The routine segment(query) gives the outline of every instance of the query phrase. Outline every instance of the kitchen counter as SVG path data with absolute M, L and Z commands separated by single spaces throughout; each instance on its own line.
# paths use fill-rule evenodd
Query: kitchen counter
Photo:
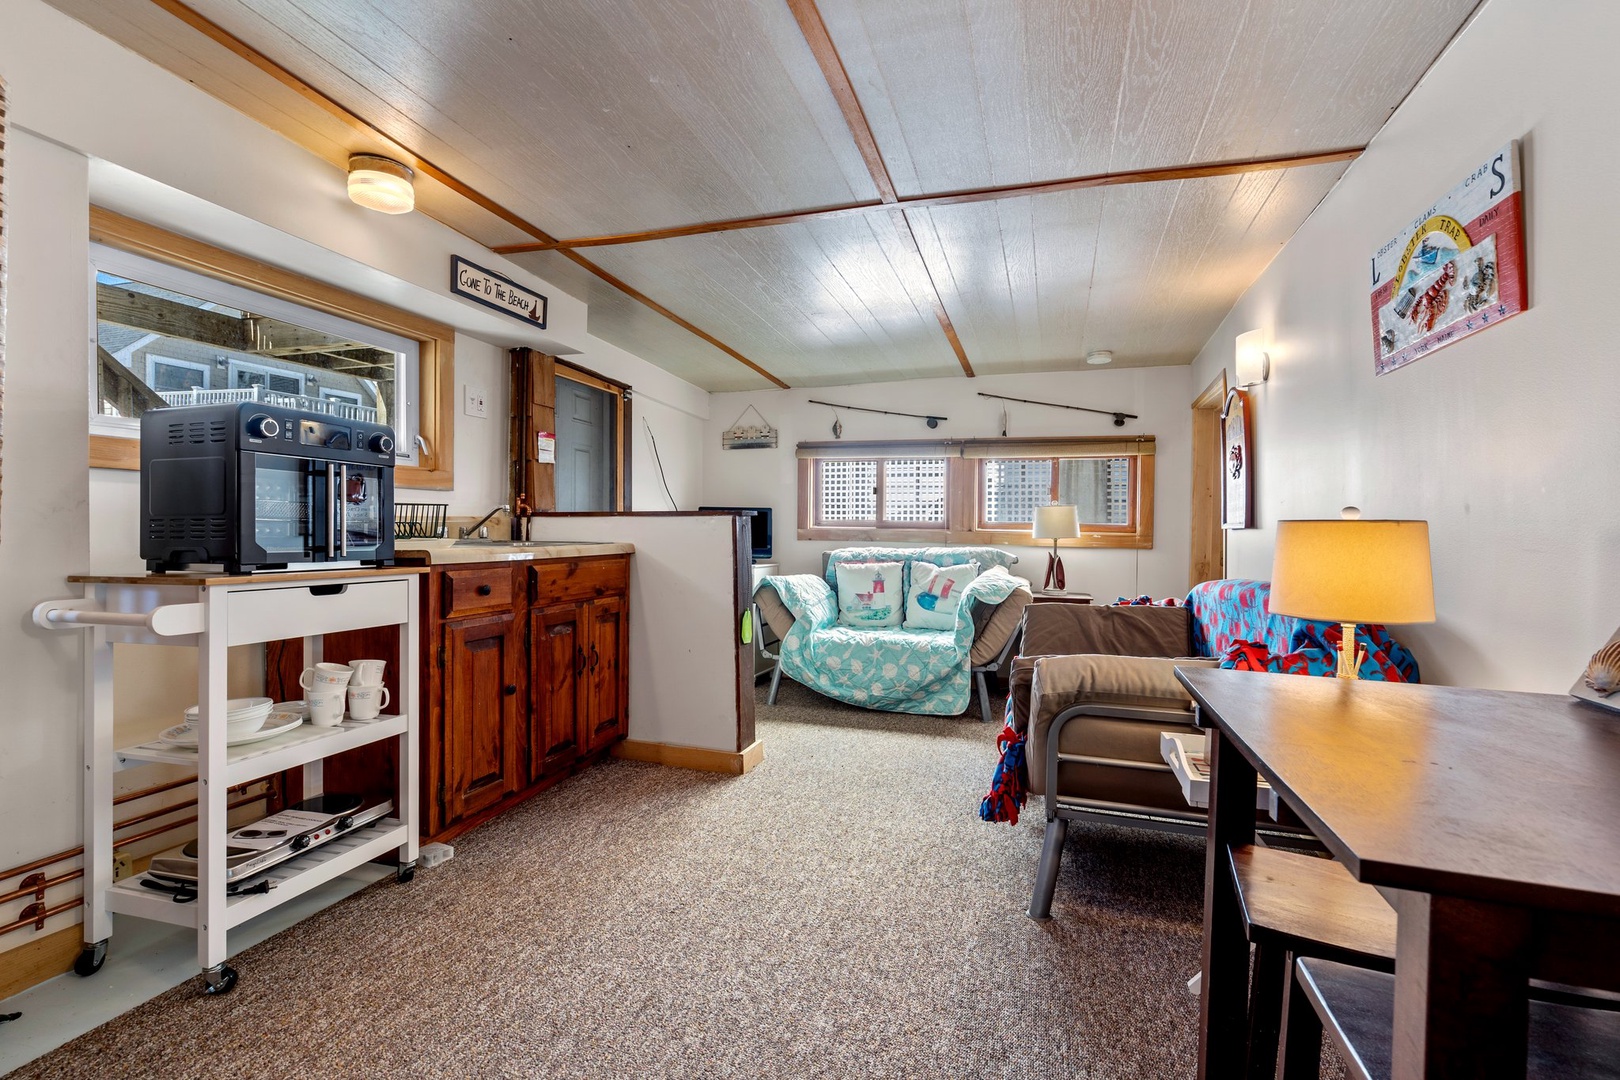
M 463 544 L 451 539 L 425 539 L 396 541 L 396 558 L 426 561 L 433 565 L 564 559 L 634 553 L 634 545 L 626 543 L 536 541 L 525 544 L 497 543 Z

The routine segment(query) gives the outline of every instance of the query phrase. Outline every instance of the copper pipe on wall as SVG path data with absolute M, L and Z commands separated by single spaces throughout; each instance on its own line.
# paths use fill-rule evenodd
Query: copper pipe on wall
M 188 777 L 118 795 L 113 800 L 115 806 L 196 783 L 196 777 Z
M 198 816 L 194 815 L 190 817 L 163 825 L 114 841 L 113 846 L 114 851 L 127 846 L 197 822 Z M 233 810 L 263 800 L 263 795 L 251 795 L 227 804 L 227 810 Z
M 83 869 L 75 869 L 57 877 L 48 879 L 31 877 L 24 882 L 21 888 L 0 896 L 0 905 L 31 896 L 36 896 L 42 899 L 44 891 L 83 877 Z
M 80 846 L 1 871 L 0 881 L 21 876 L 50 865 L 82 856 L 84 847 Z M 125 794 L 114 799 L 116 805 L 195 783 L 195 776 Z M 136 824 L 195 806 L 196 798 L 176 803 L 163 809 L 115 823 L 114 831 Z M 244 791 L 254 784 L 267 782 L 261 779 L 231 788 L 227 793 Z M 264 793 L 247 802 L 257 801 L 271 797 L 267 787 Z M 232 809 L 248 803 L 239 802 L 231 805 Z M 143 835 L 141 839 L 162 831 L 158 830 Z M 178 822 L 168 828 L 178 827 L 188 822 Z
M 16 921 L 8 924 L 0 925 L 0 935 L 28 927 L 42 927 L 45 920 L 83 905 L 83 897 L 75 897 L 53 907 L 31 911 Z

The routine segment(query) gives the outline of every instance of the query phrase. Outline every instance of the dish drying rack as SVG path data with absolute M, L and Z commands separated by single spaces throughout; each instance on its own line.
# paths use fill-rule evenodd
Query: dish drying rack
M 161 391 L 157 394 L 171 407 L 252 402 L 330 415 L 344 419 L 374 423 L 379 422 L 377 408 L 335 399 L 312 397 L 301 394 L 292 394 L 271 390 L 261 384 L 246 388 L 214 390 L 196 388 L 177 391 Z
M 395 540 L 444 538 L 447 532 L 446 514 L 448 503 L 425 503 L 405 502 L 395 504 Z

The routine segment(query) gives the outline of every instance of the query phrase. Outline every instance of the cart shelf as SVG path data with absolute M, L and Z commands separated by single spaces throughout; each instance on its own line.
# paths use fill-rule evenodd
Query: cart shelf
M 225 923 L 231 928 L 393 850 L 405 842 L 407 829 L 398 818 L 387 818 L 334 839 L 252 878 L 253 882 L 266 879 L 273 883 L 270 892 L 227 897 Z M 170 894 L 149 889 L 139 883 L 149 875 L 142 873 L 115 883 L 108 892 L 108 907 L 115 912 L 195 929 L 199 910 L 197 902 L 176 903 Z
M 259 742 L 227 747 L 226 778 L 229 786 L 234 786 L 381 740 L 402 735 L 407 731 L 408 718 L 398 715 L 385 715 L 370 721 L 346 721 L 334 727 L 316 727 L 305 723 L 283 734 Z M 115 755 L 119 769 L 153 763 L 198 767 L 199 755 L 195 749 L 154 741 L 116 750 Z

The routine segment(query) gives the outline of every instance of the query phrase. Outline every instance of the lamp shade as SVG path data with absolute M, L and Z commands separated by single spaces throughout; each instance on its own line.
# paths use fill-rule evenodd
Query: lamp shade
M 1435 621 L 1428 528 L 1427 521 L 1373 520 L 1279 520 L 1271 585 L 1270 612 L 1338 623 L 1418 623 Z
M 1069 505 L 1055 505 L 1036 508 L 1032 533 L 1033 539 L 1056 539 L 1075 538 L 1080 535 L 1077 506 Z

